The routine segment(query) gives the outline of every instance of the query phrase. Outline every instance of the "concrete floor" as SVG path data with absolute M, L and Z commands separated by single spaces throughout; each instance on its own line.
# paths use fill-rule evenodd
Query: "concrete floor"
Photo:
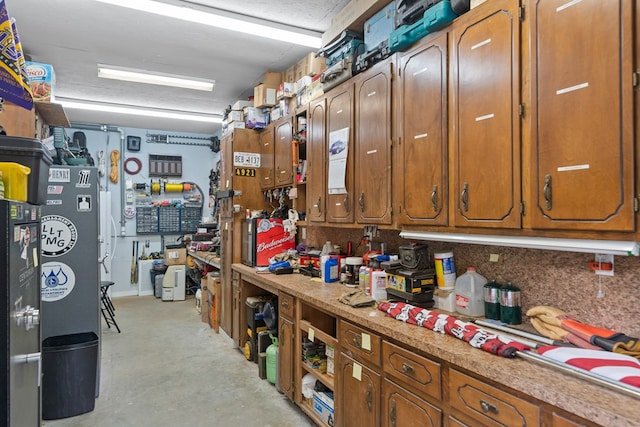
M 122 331 L 119 335 L 113 327 L 109 330 L 102 319 L 102 352 L 100 397 L 96 400 L 94 412 L 59 420 L 43 421 L 43 427 L 137 427 L 228 426 L 299 427 L 315 425 L 299 408 L 282 395 L 267 381 L 259 378 L 257 364 L 248 361 L 223 331 L 218 335 L 199 319 L 193 295 L 183 302 L 164 302 L 152 296 L 118 298 L 114 300 L 117 321 Z

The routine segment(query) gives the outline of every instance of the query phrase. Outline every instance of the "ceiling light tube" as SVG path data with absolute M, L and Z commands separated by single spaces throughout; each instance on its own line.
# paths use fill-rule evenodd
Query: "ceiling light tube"
M 249 17 L 220 10 L 215 10 L 215 13 L 207 12 L 183 6 L 177 6 L 151 0 L 95 0 L 100 2 L 164 16 L 238 32 L 310 47 L 316 49 L 321 46 L 321 35 L 315 32 L 301 29 L 293 30 L 284 25 L 275 23 L 264 24 L 259 22 L 268 22 Z
M 588 253 L 596 253 L 629 256 L 640 256 L 640 247 L 637 241 L 620 241 L 573 239 L 551 238 L 486 235 L 410 231 L 402 230 L 399 236 L 409 240 L 432 241 L 467 244 L 476 244 L 548 250 Z
M 143 108 L 123 105 L 95 103 L 87 101 L 67 100 L 56 98 L 56 102 L 62 105 L 66 109 L 78 109 L 82 110 L 123 114 L 150 117 L 210 123 L 222 123 L 222 117 L 213 115 L 209 115 L 198 113 Z
M 102 64 L 98 64 L 98 77 L 112 79 L 142 83 L 167 86 L 197 90 L 206 91 L 212 91 L 216 81 L 199 79 L 182 76 L 160 73 L 156 73 L 147 71 L 107 65 Z

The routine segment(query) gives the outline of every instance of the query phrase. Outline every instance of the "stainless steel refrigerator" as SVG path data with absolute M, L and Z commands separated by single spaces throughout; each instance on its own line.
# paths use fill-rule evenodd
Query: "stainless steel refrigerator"
M 0 247 L 5 248 L 0 254 L 0 317 L 2 321 L 0 336 L 3 348 L 0 352 L 2 366 L 0 370 L 0 425 L 9 426 L 40 426 L 41 412 L 41 337 L 39 321 L 40 299 L 40 207 L 19 202 L 0 200 Z

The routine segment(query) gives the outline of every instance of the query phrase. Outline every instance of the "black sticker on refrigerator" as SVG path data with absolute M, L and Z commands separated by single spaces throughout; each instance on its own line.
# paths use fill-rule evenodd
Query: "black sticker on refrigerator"
M 77 198 L 77 211 L 80 212 L 91 212 L 92 210 L 92 199 L 91 195 L 78 195 Z
M 50 215 L 42 217 L 41 230 L 41 246 L 43 255 L 49 257 L 56 257 L 64 254 L 70 251 L 75 245 L 77 241 L 77 227 L 68 219 L 58 215 Z
M 76 280 L 73 270 L 66 264 L 59 262 L 47 262 L 42 265 L 41 282 L 41 300 L 47 302 L 52 302 L 60 300 L 70 294 L 75 286 Z
M 90 180 L 91 174 L 91 170 L 84 170 L 84 169 L 79 171 L 79 176 L 77 184 L 76 182 L 76 187 L 79 188 L 90 188 L 91 186 Z

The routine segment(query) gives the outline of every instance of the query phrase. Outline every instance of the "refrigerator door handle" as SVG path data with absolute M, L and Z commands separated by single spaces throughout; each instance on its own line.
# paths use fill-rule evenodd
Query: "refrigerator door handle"
M 12 359 L 13 363 L 17 364 L 22 363 L 26 364 L 33 363 L 37 362 L 38 366 L 37 377 L 37 386 L 39 387 L 41 386 L 42 370 L 42 361 L 41 352 L 31 353 L 20 355 L 13 356 Z

